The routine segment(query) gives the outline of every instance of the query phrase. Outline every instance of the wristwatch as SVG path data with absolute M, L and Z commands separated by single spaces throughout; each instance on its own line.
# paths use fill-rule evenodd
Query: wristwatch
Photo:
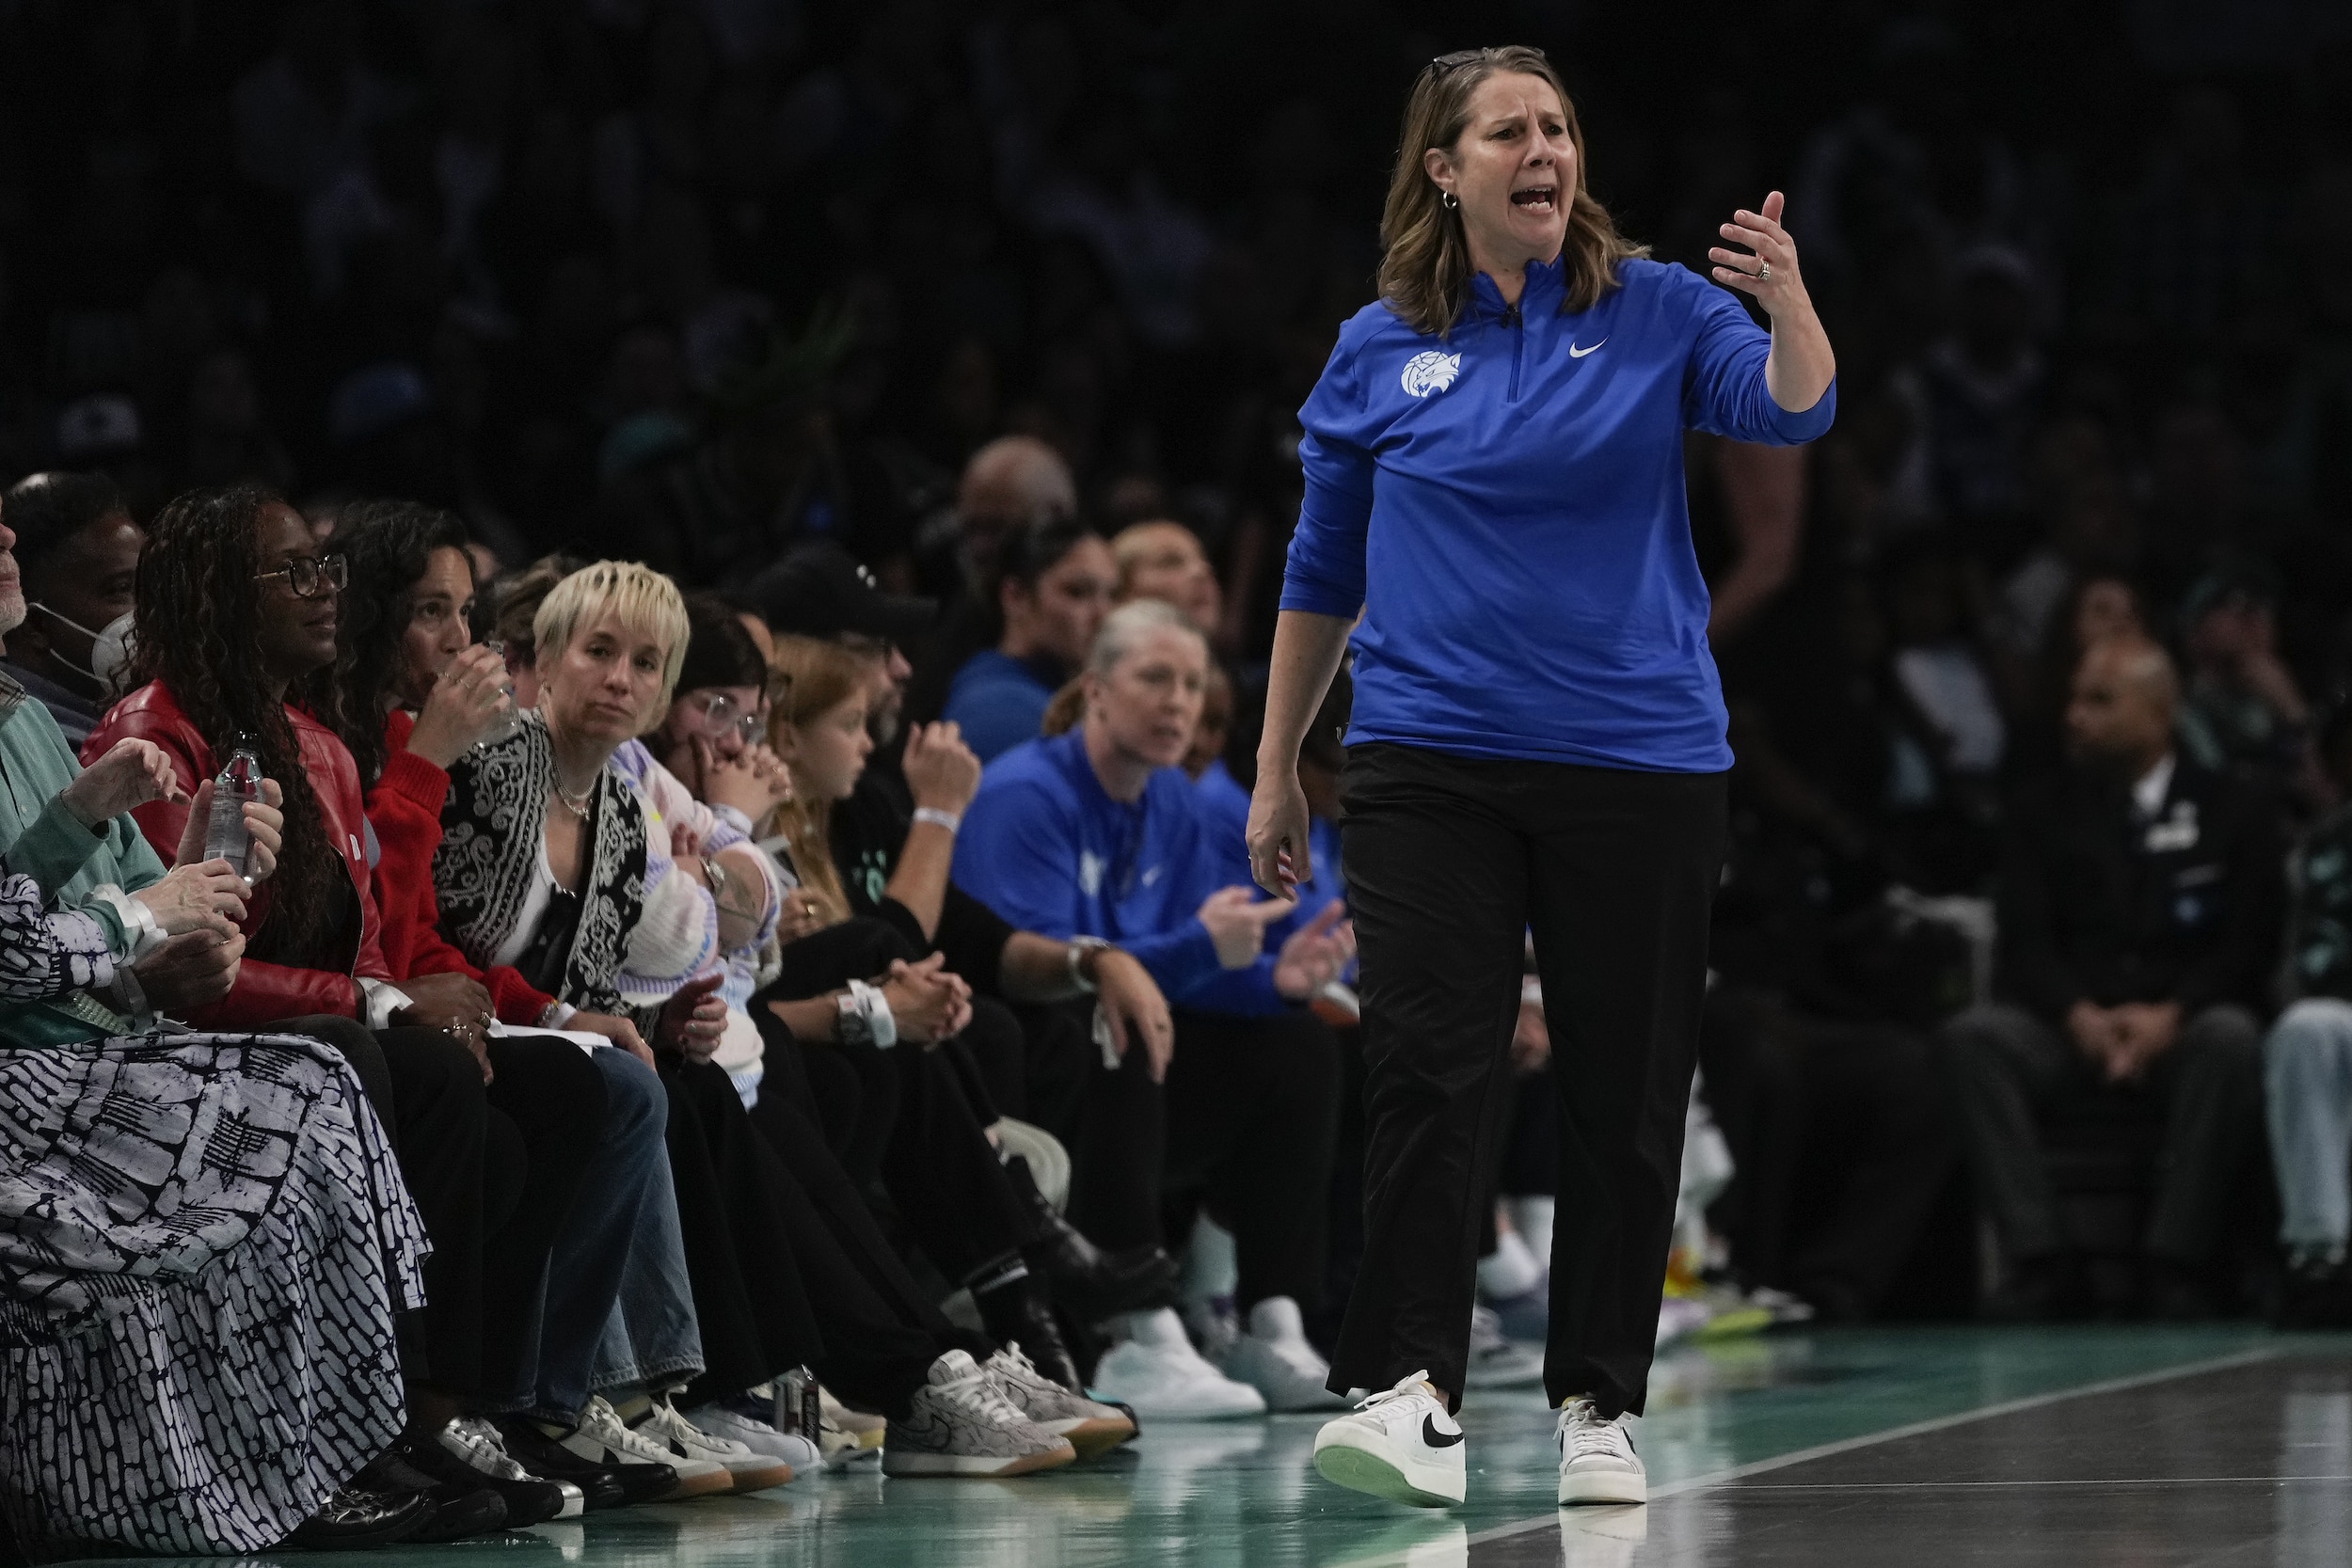
M 1105 940 L 1092 936 L 1075 936 L 1069 940 L 1066 954 L 1069 978 L 1073 986 L 1084 993 L 1092 994 L 1099 990 L 1097 980 L 1088 977 L 1084 968 L 1086 955 L 1111 950 L 1114 945 Z
M 873 1032 L 871 1023 L 855 994 L 845 992 L 836 999 L 837 1015 L 835 1033 L 838 1043 L 850 1046 L 865 1046 L 873 1044 Z

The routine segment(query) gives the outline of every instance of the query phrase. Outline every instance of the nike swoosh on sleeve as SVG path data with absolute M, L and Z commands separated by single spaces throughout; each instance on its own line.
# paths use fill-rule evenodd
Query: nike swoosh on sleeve
M 1604 338 L 1600 341 L 1586 347 L 1580 347 L 1572 343 L 1568 352 L 1572 358 L 1581 358 L 1593 353 L 1605 344 L 1608 340 Z

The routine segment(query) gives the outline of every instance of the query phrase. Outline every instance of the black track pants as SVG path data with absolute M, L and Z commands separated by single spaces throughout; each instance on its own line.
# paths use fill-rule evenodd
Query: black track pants
M 1724 852 L 1725 775 L 1639 772 L 1561 764 L 1472 759 L 1378 743 L 1353 749 L 1343 779 L 1344 868 L 1361 956 L 1366 1084 L 1365 1251 L 1333 1364 L 1332 1388 L 1385 1388 L 1420 1370 L 1456 1396 L 1463 1386 L 1477 1252 L 1495 1145 L 1511 1104 L 1508 1050 L 1518 1006 L 1525 937 L 1532 927 L 1554 1053 L 1562 1122 L 1546 1384 L 1552 1400 L 1589 1394 L 1606 1414 L 1643 1409 L 1678 1183 L 1683 1125 L 1698 1042 L 1711 901 Z

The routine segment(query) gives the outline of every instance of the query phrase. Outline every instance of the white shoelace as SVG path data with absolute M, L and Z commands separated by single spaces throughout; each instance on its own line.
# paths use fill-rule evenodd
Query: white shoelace
M 506 1451 L 501 1436 L 488 1421 L 479 1418 L 459 1418 L 451 1421 L 445 1431 L 466 1449 L 464 1459 L 473 1468 L 494 1478 L 512 1481 L 534 1478 Z
M 1561 1408 L 1557 1428 L 1560 1439 L 1571 1458 L 1600 1456 L 1623 1460 L 1631 1457 L 1630 1443 L 1620 1421 L 1604 1421 L 1597 1416 L 1597 1407 L 1589 1401 L 1570 1401 Z
M 975 1372 L 948 1384 L 931 1386 L 936 1389 L 974 1407 L 976 1414 L 997 1425 L 1026 1424 L 1028 1418 L 988 1372 L 986 1369 L 976 1364 Z
M 1375 1406 L 1401 1399 L 1415 1397 L 1427 1399 L 1442 1407 L 1424 1384 L 1429 1373 L 1424 1370 L 1416 1372 L 1391 1388 L 1371 1393 L 1354 1407 L 1359 1411 L 1368 1411 Z

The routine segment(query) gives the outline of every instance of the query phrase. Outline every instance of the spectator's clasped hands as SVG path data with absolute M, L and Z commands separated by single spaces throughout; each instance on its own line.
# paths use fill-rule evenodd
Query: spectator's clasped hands
M 2108 1083 L 2138 1081 L 2149 1066 L 2176 1041 L 2182 1012 L 2177 1003 L 2127 1003 L 2106 1008 L 2086 1001 L 2077 1003 L 2068 1011 L 2068 1030 L 2077 1046 L 2100 1069 Z
M 732 756 L 722 756 L 708 738 L 698 735 L 691 737 L 695 775 L 695 796 L 711 806 L 728 806 L 739 811 L 755 824 L 762 822 L 776 806 L 790 799 L 792 788 L 788 770 L 783 760 L 765 743 L 746 747 Z
M 972 1014 L 972 991 L 967 982 L 945 969 L 945 954 L 935 953 L 916 962 L 894 961 L 879 986 L 889 1004 L 901 1040 L 930 1048 L 958 1034 L 969 1023 Z

